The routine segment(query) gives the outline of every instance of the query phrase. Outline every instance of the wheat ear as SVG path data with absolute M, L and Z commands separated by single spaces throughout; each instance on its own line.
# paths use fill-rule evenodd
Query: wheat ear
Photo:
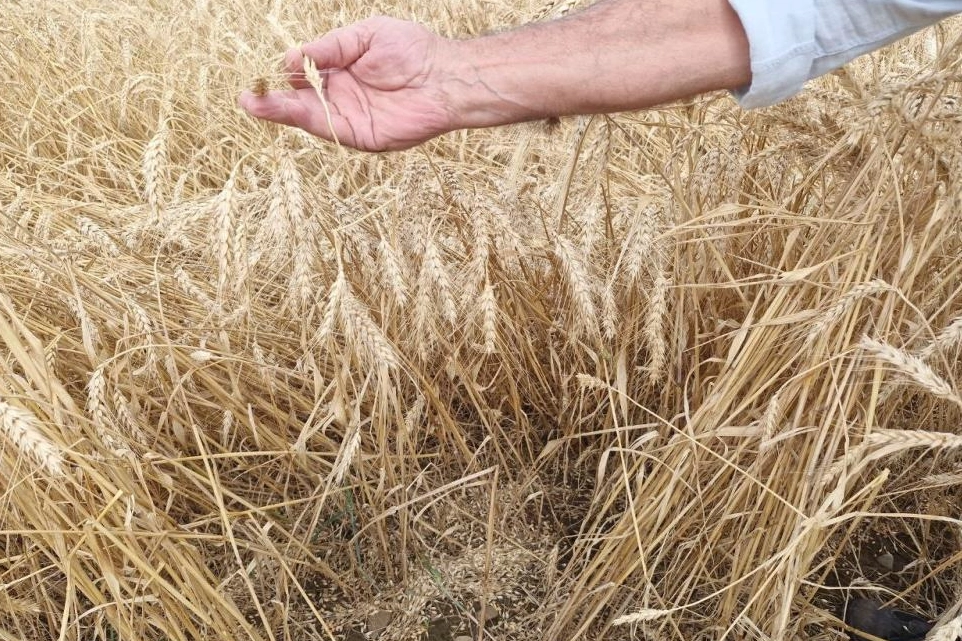
M 938 398 L 950 401 L 962 407 L 962 400 L 948 382 L 935 373 L 933 369 L 920 358 L 887 344 L 871 338 L 864 335 L 859 344 L 860 348 L 867 353 L 891 365 L 906 378 Z
M 0 428 L 21 452 L 32 458 L 45 468 L 51 476 L 64 476 L 64 462 L 61 449 L 55 445 L 40 431 L 39 422 L 36 416 L 25 410 L 9 404 L 4 401 L 0 401 Z

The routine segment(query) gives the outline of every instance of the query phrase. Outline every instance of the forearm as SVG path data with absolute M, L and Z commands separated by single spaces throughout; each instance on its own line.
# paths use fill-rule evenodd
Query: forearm
M 653 106 L 716 89 L 732 89 L 747 85 L 751 78 L 748 43 L 738 18 L 726 0 L 602 0 L 586 10 L 560 20 L 530 25 L 504 33 L 451 43 L 455 71 L 447 84 L 457 127 L 482 127 L 563 115 L 623 111 Z

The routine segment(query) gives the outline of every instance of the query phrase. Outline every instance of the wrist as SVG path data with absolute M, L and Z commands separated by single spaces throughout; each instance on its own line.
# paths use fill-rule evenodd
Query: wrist
M 450 129 L 482 128 L 534 120 L 555 114 L 545 114 L 543 106 L 539 105 L 525 89 L 524 76 L 532 63 L 512 55 L 497 40 L 497 36 L 488 36 L 469 40 L 446 40 L 439 49 L 439 58 L 443 67 L 440 82 L 451 119 Z

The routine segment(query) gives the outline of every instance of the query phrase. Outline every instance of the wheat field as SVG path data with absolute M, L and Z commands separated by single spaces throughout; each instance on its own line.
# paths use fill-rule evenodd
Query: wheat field
M 952 21 L 848 66 L 782 106 L 745 113 L 726 95 L 708 96 L 660 110 L 450 134 L 409 152 L 376 155 L 353 152 L 248 117 L 236 107 L 236 95 L 253 82 L 280 88 L 279 55 L 287 46 L 372 13 L 418 19 L 444 35 L 476 34 L 567 12 L 573 4 L 381 1 L 365 4 L 185 0 L 38 2 L 6 1 L 0 25 L 0 641 L 389 640 L 840 639 L 839 607 L 851 595 L 869 596 L 940 621 L 945 640 L 962 625 L 962 365 L 962 27 Z

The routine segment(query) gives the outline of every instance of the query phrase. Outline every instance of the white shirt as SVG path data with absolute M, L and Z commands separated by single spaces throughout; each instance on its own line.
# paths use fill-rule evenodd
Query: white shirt
M 749 86 L 734 93 L 744 108 L 764 107 L 784 100 L 799 92 L 806 81 L 836 69 L 856 57 L 890 43 L 951 15 L 962 12 L 962 0 L 728 0 L 740 18 L 750 45 L 752 80 Z

